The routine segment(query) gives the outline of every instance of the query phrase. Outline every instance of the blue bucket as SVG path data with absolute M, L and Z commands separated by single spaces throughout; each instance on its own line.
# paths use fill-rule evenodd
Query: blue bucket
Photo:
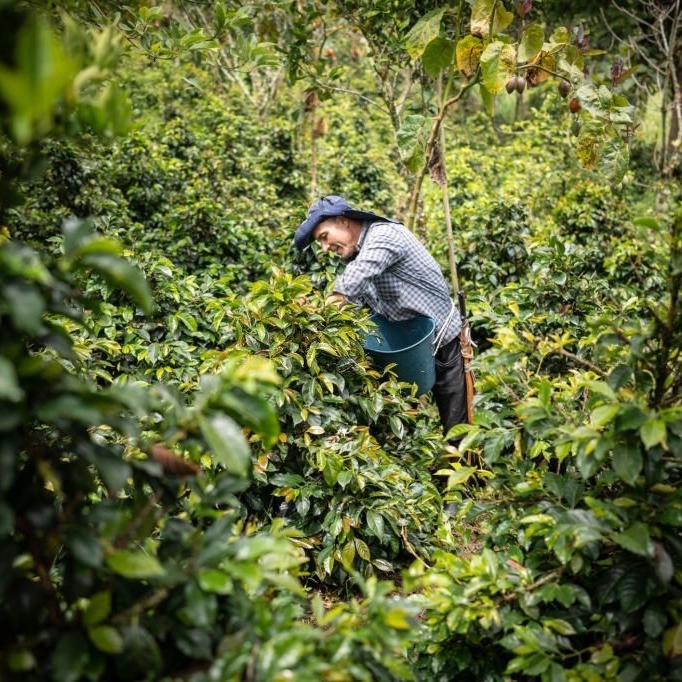
M 417 384 L 417 396 L 431 390 L 435 382 L 435 362 L 433 354 L 435 323 L 432 318 L 420 316 L 402 321 L 390 321 L 379 314 L 374 314 L 370 319 L 379 327 L 366 334 L 364 348 L 374 361 L 376 365 L 382 369 L 389 363 L 396 363 L 394 369 L 399 381 Z

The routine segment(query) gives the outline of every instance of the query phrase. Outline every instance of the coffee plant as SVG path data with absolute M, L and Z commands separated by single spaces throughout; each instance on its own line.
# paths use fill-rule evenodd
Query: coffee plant
M 458 146 L 443 148 L 458 265 L 477 347 L 475 421 L 458 427 L 459 449 L 446 445 L 430 398 L 373 366 L 362 347 L 372 323 L 366 310 L 324 305 L 339 265 L 315 247 L 298 254 L 290 243 L 312 194 L 341 192 L 355 205 L 393 216 L 416 185 L 402 163 L 396 123 L 431 111 L 437 46 L 455 49 L 452 30 L 468 26 L 462 46 L 485 42 L 483 86 L 504 91 L 493 55 L 512 46 L 489 31 L 469 35 L 497 6 L 504 24 L 512 6 L 477 0 L 457 25 L 448 8 L 381 5 L 363 17 L 363 34 L 345 34 L 357 8 L 298 5 L 309 25 L 279 6 L 275 15 L 215 2 L 214 36 L 160 8 L 130 5 L 111 26 L 101 25 L 111 4 L 104 0 L 96 18 L 86 4 L 69 1 L 51 25 L 34 3 L 6 2 L 0 13 L 0 291 L 0 618 L 0 680 L 346 680 L 681 680 L 679 460 L 682 456 L 680 261 L 682 234 L 679 188 L 623 169 L 625 139 L 602 137 L 590 119 L 631 118 L 620 99 L 584 82 L 575 32 L 559 30 L 540 46 L 532 3 L 516 3 L 509 31 L 521 30 L 514 64 L 516 110 L 492 111 L 482 89 L 443 119 Z M 421 186 L 417 231 L 447 273 L 442 186 L 428 180 Z M 568 54 L 574 87 L 564 100 L 551 75 L 539 81 L 533 67 L 549 67 L 555 43 Z M 576 164 L 575 149 L 588 162 L 591 145 L 617 154 L 604 162 L 623 182 L 614 188 Z M 405 76 L 405 111 L 369 106 L 373 78 L 379 78 L 383 103 L 397 102 L 388 87 L 398 72 Z M 258 41 L 292 36 L 288 83 L 277 81 L 274 51 Z M 236 73 L 216 84 L 216 64 L 233 64 L 251 54 L 251 81 Z M 383 26 L 391 43 L 382 57 L 364 50 Z M 333 25 L 332 53 L 306 51 Z M 236 52 L 206 66 L 221 35 Z M 351 73 L 359 99 L 348 99 L 343 76 Z M 252 98 L 268 80 L 273 86 L 257 107 Z M 312 91 L 319 96 L 310 130 Z

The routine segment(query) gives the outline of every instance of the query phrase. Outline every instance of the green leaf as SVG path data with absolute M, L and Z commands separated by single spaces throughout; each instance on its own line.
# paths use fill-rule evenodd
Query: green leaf
M 16 70 L 9 69 L 5 64 L 0 65 L 0 97 L 9 107 L 12 133 L 19 144 L 24 145 L 49 131 L 53 124 L 53 115 L 58 99 L 66 89 L 76 72 L 76 66 L 64 53 L 59 42 L 44 20 L 38 18 L 34 15 L 29 18 L 21 29 L 17 39 L 15 58 Z
M 459 467 L 448 471 L 448 475 L 447 484 L 449 489 L 459 486 L 465 483 L 476 473 L 477 469 L 476 467 Z
M 543 626 L 548 628 L 562 635 L 575 635 L 575 628 L 567 621 L 560 618 L 544 618 L 542 621 Z
M 494 108 L 495 99 L 493 95 L 489 92 L 483 83 L 479 83 L 479 92 L 483 104 L 485 109 L 489 115 L 493 115 L 495 107 Z
M 667 615 L 665 607 L 663 605 L 653 604 L 644 612 L 642 619 L 644 630 L 649 637 L 658 639 L 662 633 L 667 623 Z
M 620 406 L 616 403 L 611 403 L 613 404 L 600 405 L 592 411 L 590 419 L 591 426 L 595 428 L 599 428 L 612 422 L 619 410 Z
M 530 24 L 523 29 L 521 38 L 517 53 L 519 62 L 529 62 L 539 54 L 543 47 L 544 41 L 544 30 L 539 24 Z
M 102 236 L 97 233 L 93 222 L 89 219 L 68 218 L 63 221 L 62 226 L 64 256 L 70 260 L 76 260 L 85 255 L 93 253 L 99 253 L 119 256 L 122 252 L 122 245 L 116 240 Z
M 102 446 L 92 443 L 83 443 L 79 449 L 79 453 L 88 461 L 96 467 L 107 487 L 114 492 L 124 488 L 132 474 L 132 470 L 130 464 L 123 459 L 121 455 Z M 99 423 L 95 421 L 91 423 Z
M 28 649 L 20 649 L 9 652 L 7 659 L 8 666 L 10 671 L 20 673 L 36 669 L 37 662 L 32 652 Z
M 512 45 L 498 41 L 491 43 L 486 47 L 481 56 L 481 60 L 482 80 L 483 84 L 490 94 L 494 95 L 501 91 L 514 73 L 516 64 L 516 52 Z
M 634 613 L 644 605 L 651 598 L 646 588 L 650 580 L 651 574 L 651 568 L 648 562 L 638 558 L 636 561 L 630 561 L 625 571 L 616 586 L 616 593 L 622 607 L 626 613 Z
M 660 222 L 656 219 L 652 217 L 646 216 L 642 216 L 633 220 L 634 225 L 647 228 L 655 233 L 660 232 L 662 228 Z
M 120 288 L 131 296 L 147 315 L 151 315 L 153 308 L 153 302 L 149 286 L 141 271 L 123 259 L 107 253 L 98 252 L 85 254 L 80 261 L 84 266 L 95 268 L 111 286 Z
M 13 324 L 19 330 L 35 336 L 44 332 L 43 315 L 46 309 L 46 303 L 44 297 L 33 284 L 26 282 L 8 283 L 2 287 L 1 293 Z
M 87 219 L 69 218 L 62 222 L 63 243 L 62 244 L 65 257 L 70 260 L 74 259 L 77 255 L 80 249 L 95 238 L 95 231 L 93 222 Z
M 397 141 L 399 153 L 403 162 L 409 170 L 416 172 L 424 165 L 426 145 L 428 138 L 428 133 L 427 120 L 423 115 L 412 114 L 405 117 L 397 134 Z
M 636 523 L 622 533 L 614 533 L 612 536 L 613 541 L 623 548 L 640 556 L 649 556 L 649 549 L 651 541 L 648 524 L 640 523 Z
M 356 554 L 356 550 L 354 542 L 352 540 L 345 543 L 342 548 L 341 553 L 341 559 L 344 566 L 347 570 L 352 568 L 353 564 Z
M 183 325 L 191 332 L 196 332 L 198 329 L 198 324 L 196 320 L 192 315 L 182 311 L 179 311 L 174 314 L 178 319 L 182 321 Z
M 386 560 L 377 558 L 372 560 L 372 564 L 377 568 L 382 571 L 389 573 L 395 571 L 396 567 L 392 564 Z
M 143 552 L 124 551 L 115 551 L 106 558 L 106 563 L 109 568 L 116 573 L 126 578 L 135 579 L 158 577 L 165 574 L 165 570 L 155 557 Z
M 383 539 L 384 535 L 384 520 L 382 514 L 370 509 L 366 511 L 367 526 L 377 539 Z
M 0 502 L 0 538 L 8 537 L 14 531 L 15 519 L 14 510 L 8 505 L 3 502 Z
M 624 481 L 632 485 L 635 483 L 643 467 L 643 460 L 639 444 L 630 442 L 620 442 L 614 447 L 613 454 L 613 467 L 618 476 Z
M 576 94 L 581 104 L 582 108 L 596 118 L 615 124 L 632 124 L 634 111 L 633 107 L 620 98 L 616 97 L 605 85 L 597 86 L 592 83 L 587 83 L 579 87 Z
M 81 122 L 90 127 L 98 134 L 104 136 L 117 136 L 124 135 L 129 132 L 133 125 L 133 107 L 127 96 L 115 82 L 110 82 L 99 94 L 95 101 L 79 102 L 77 109 L 77 115 Z
M 410 622 L 409 613 L 400 608 L 391 608 L 386 613 L 384 617 L 384 623 L 389 627 L 399 630 L 408 630 L 413 626 Z
M 628 365 L 621 364 L 616 366 L 610 373 L 607 379 L 607 382 L 614 391 L 617 391 L 623 387 L 631 378 L 633 374 L 632 368 Z
M 250 473 L 252 466 L 250 449 L 242 430 L 239 426 L 230 416 L 215 414 L 208 417 L 199 415 L 199 424 L 201 432 L 214 457 L 233 474 L 244 477 Z
M 201 589 L 207 592 L 225 595 L 230 594 L 234 591 L 234 587 L 232 578 L 222 571 L 215 569 L 207 569 L 199 572 L 197 579 Z
M 676 658 L 682 654 L 682 621 L 676 623 L 674 626 L 665 631 L 662 642 L 663 653 L 670 659 Z
M 218 600 L 215 594 L 202 588 L 197 581 L 189 580 L 185 585 L 184 595 L 185 597 L 185 605 L 181 610 L 180 614 L 184 621 L 189 621 L 190 624 L 200 628 L 209 629 L 214 625 L 218 614 Z
M 103 557 L 103 552 L 101 544 L 97 536 L 92 532 L 83 526 L 75 528 L 69 535 L 66 540 L 66 545 L 69 551 L 73 553 L 74 557 L 80 562 L 86 566 L 93 568 L 98 568 L 102 565 Z
M 40 406 L 36 411 L 40 419 L 46 422 L 54 422 L 63 419 L 89 426 L 102 422 L 103 413 L 97 406 L 92 404 L 91 395 L 78 395 L 63 393 Z
M 363 559 L 367 561 L 371 561 L 371 553 L 369 548 L 367 544 L 361 539 L 356 537 L 354 540 L 356 549 L 359 556 Z
M 485 37 L 494 36 L 503 31 L 512 23 L 514 16 L 511 12 L 507 11 L 499 0 L 475 0 L 471 12 L 470 29 L 471 33 L 478 36 Z
M 617 402 L 617 397 L 613 389 L 604 381 L 586 381 L 585 386 L 595 393 L 603 396 L 613 402 Z
M 406 36 L 405 43 L 405 48 L 410 57 L 413 61 L 422 56 L 427 47 L 434 40 L 439 36 L 442 18 L 447 8 L 443 7 L 432 10 L 418 20 Z
M 629 166 L 629 151 L 627 143 L 618 135 L 613 135 L 606 140 L 599 152 L 599 167 L 607 180 L 612 183 L 617 183 L 622 180 Z
M 666 439 L 666 425 L 664 421 L 653 417 L 648 419 L 640 428 L 640 437 L 647 450 L 657 445 L 664 444 Z
M 0 399 L 16 403 L 20 402 L 24 396 L 24 392 L 21 388 L 18 379 L 14 365 L 4 357 L 0 357 Z
M 52 653 L 50 662 L 52 681 L 57 682 L 77 682 L 83 678 L 85 669 L 90 659 L 88 641 L 79 633 L 69 633 L 63 635 L 56 640 L 56 645 Z
M 220 394 L 218 402 L 219 406 L 224 409 L 239 423 L 250 428 L 261 436 L 265 447 L 270 447 L 277 442 L 280 432 L 279 416 L 272 403 L 264 397 L 248 393 L 236 387 L 232 387 L 231 389 Z
M 83 614 L 83 622 L 88 627 L 96 625 L 107 619 L 111 611 L 111 591 L 104 591 L 94 594 L 91 598 Z
M 435 38 L 427 47 L 422 57 L 422 62 L 427 75 L 432 78 L 436 78 L 441 71 L 450 67 L 455 57 L 455 42 L 442 38 Z
M 632 405 L 628 406 L 625 406 L 619 413 L 615 421 L 614 426 L 617 431 L 630 431 L 637 430 L 647 421 L 648 417 L 647 413 L 637 406 Z
M 88 629 L 88 636 L 95 647 L 101 651 L 108 654 L 117 654 L 122 652 L 124 647 L 124 642 L 122 637 L 115 627 L 108 625 L 99 625 Z
M 131 680 L 154 679 L 162 664 L 162 656 L 157 642 L 147 629 L 135 624 L 121 626 L 121 632 L 123 636 L 125 646 L 123 651 L 116 658 L 116 668 L 118 672 L 118 679 L 126 679 Z

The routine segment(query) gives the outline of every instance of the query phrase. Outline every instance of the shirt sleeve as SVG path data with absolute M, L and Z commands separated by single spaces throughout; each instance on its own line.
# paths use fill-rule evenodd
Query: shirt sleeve
M 360 251 L 354 260 L 348 263 L 344 271 L 337 279 L 334 286 L 334 292 L 342 294 L 347 300 L 356 303 L 363 303 L 363 296 L 368 290 L 375 278 L 400 260 L 403 255 L 403 249 L 400 243 L 395 238 L 395 232 L 390 226 L 386 227 L 375 225 L 369 228 L 369 233 Z

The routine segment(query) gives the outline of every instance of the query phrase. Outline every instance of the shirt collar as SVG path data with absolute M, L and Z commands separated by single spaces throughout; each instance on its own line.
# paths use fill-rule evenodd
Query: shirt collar
M 367 234 L 367 232 L 371 224 L 371 221 L 363 221 L 362 229 L 355 248 L 355 253 L 353 257 L 354 259 L 361 249 Z

